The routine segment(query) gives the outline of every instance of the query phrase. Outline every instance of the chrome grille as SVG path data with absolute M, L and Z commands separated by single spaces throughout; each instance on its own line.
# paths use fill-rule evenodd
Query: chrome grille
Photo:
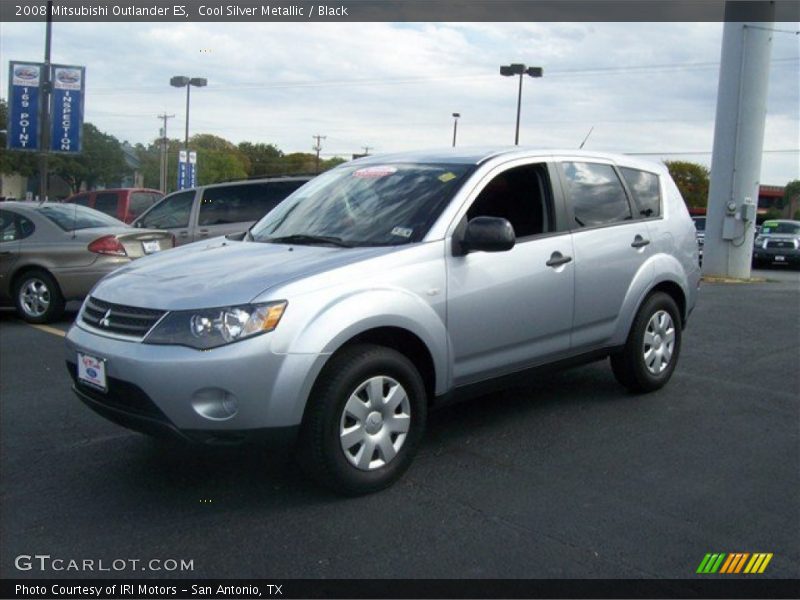
M 103 301 L 93 297 L 89 297 L 84 305 L 81 318 L 84 323 L 92 327 L 105 332 L 139 338 L 143 338 L 165 313 L 165 311 L 156 310 L 116 304 Z
M 787 249 L 795 249 L 795 243 L 792 241 L 768 241 L 766 247 L 769 248 L 782 249 L 780 248 Z

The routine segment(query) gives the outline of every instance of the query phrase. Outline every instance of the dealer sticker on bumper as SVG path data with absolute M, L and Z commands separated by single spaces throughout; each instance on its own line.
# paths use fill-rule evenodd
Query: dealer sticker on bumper
M 103 391 L 107 391 L 107 383 L 105 366 L 105 360 L 94 357 L 86 354 L 78 353 L 78 367 L 77 376 L 80 381 Z

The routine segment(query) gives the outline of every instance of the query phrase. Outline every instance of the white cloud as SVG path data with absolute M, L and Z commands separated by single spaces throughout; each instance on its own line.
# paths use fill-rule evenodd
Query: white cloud
M 452 133 L 452 112 L 460 111 L 459 145 L 511 144 L 516 113 L 517 80 L 499 77 L 498 65 L 516 61 L 544 67 L 544 78 L 524 81 L 521 137 L 522 143 L 576 147 L 594 125 L 587 147 L 632 152 L 710 151 L 712 145 L 722 27 L 721 23 L 358 23 L 336 24 L 313 23 L 255 24 L 196 23 L 54 24 L 53 60 L 87 66 L 88 92 L 86 118 L 108 133 L 133 142 L 147 142 L 158 136 L 159 112 L 175 114 L 169 129 L 174 138 L 183 136 L 185 92 L 168 86 L 170 75 L 206 76 L 210 86 L 192 90 L 191 131 L 213 133 L 234 141 L 272 142 L 287 151 L 310 151 L 313 134 L 327 135 L 323 152 L 349 154 L 368 144 L 379 152 L 449 145 Z M 797 36 L 775 34 L 773 46 L 768 112 L 765 149 L 798 148 L 799 100 Z M 42 55 L 43 26 L 38 24 L 2 24 L 0 52 L 4 58 L 37 60 Z M 798 154 L 765 154 L 761 180 L 779 184 L 799 175 Z M 6 90 L 6 68 L 0 69 L 0 90 Z M 711 155 L 693 155 L 689 158 L 709 164 Z

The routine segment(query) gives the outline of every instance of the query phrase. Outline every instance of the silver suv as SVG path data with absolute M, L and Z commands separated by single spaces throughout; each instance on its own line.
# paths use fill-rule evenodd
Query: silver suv
M 257 223 L 248 233 L 208 240 L 137 261 L 102 280 L 91 292 L 67 336 L 66 358 L 78 397 L 98 413 L 132 429 L 208 442 L 235 442 L 260 437 L 293 444 L 301 466 L 320 482 L 348 495 L 371 492 L 391 484 L 407 469 L 422 440 L 428 409 L 454 399 L 474 395 L 545 366 L 561 366 L 609 357 L 615 378 L 630 391 L 649 392 L 666 385 L 677 365 L 683 328 L 695 304 L 700 277 L 694 227 L 678 190 L 663 166 L 623 156 L 571 151 L 534 151 L 515 148 L 471 153 L 453 151 L 369 157 L 340 166 L 308 182 Z

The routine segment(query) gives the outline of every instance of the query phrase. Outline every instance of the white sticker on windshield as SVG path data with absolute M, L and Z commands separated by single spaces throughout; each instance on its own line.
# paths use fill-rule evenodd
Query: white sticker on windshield
M 406 238 L 410 238 L 414 230 L 410 228 L 399 227 L 395 227 L 391 230 L 391 234 L 394 235 Z
M 388 166 L 375 166 L 371 167 L 367 167 L 353 171 L 353 177 L 369 179 L 379 178 L 391 175 L 397 172 L 396 168 Z

